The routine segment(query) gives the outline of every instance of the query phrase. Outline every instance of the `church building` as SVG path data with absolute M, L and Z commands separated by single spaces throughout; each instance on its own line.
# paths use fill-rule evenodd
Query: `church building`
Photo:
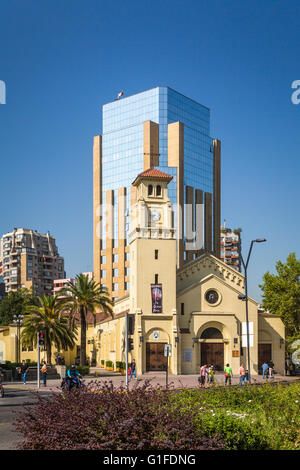
M 150 168 L 139 174 L 131 186 L 135 195 L 131 215 L 129 242 L 130 264 L 130 293 L 114 302 L 114 318 L 104 320 L 97 325 L 98 346 L 97 363 L 109 361 L 125 361 L 125 321 L 127 312 L 133 316 L 134 328 L 132 334 L 133 348 L 129 355 L 129 362 L 134 358 L 137 363 L 137 374 L 165 370 L 167 360 L 170 372 L 174 374 L 198 374 L 201 365 L 214 365 L 216 370 L 223 371 L 225 365 L 229 362 L 234 374 L 238 374 L 242 362 L 247 368 L 247 336 L 245 303 L 237 297 L 244 292 L 244 276 L 211 253 L 204 250 L 195 258 L 178 268 L 177 259 L 177 237 L 174 227 L 174 216 L 168 193 L 168 185 L 173 177 L 155 168 Z M 249 338 L 252 376 L 259 374 L 263 362 L 273 360 L 275 372 L 284 375 L 285 349 L 284 344 L 285 337 L 284 326 L 279 317 L 260 311 L 258 303 L 250 297 L 248 301 L 249 317 Z M 166 343 L 171 345 L 171 356 L 167 358 L 164 353 Z

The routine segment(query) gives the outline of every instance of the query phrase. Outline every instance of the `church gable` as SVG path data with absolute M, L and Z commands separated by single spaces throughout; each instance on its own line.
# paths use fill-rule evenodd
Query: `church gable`
M 203 279 L 212 274 L 221 279 L 230 286 L 232 286 L 240 292 L 244 292 L 244 276 L 240 273 L 223 262 L 211 254 L 205 253 L 195 260 L 185 265 L 179 270 L 177 272 L 177 293 L 178 293 L 199 282 Z
M 187 312 L 205 312 L 214 314 L 218 312 L 230 312 L 236 314 L 238 318 L 241 311 L 244 315 L 244 304 L 238 299 L 238 295 L 243 291 L 241 289 L 236 287 L 232 281 L 223 279 L 215 274 L 210 274 L 202 279 L 201 279 L 177 292 L 177 310 L 182 302 L 185 304 Z M 249 301 L 256 311 L 258 304 L 253 300 L 249 298 Z

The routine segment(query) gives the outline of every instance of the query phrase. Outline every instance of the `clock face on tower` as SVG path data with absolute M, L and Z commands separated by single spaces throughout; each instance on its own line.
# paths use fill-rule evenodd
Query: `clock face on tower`
M 156 210 L 151 210 L 150 213 L 151 222 L 158 222 L 160 220 L 161 216 L 160 212 Z
M 206 301 L 211 304 L 215 304 L 218 301 L 219 297 L 218 293 L 215 290 L 211 289 L 206 292 L 205 297 Z

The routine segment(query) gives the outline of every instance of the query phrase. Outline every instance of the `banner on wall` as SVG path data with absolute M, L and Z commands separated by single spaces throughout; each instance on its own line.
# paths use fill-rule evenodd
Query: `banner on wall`
M 152 313 L 162 313 L 162 284 L 151 284 L 151 288 L 152 306 Z

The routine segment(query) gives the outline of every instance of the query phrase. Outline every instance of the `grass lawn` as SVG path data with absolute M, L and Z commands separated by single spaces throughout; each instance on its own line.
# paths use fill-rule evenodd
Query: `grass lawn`
M 221 435 L 226 449 L 250 449 L 254 450 L 265 449 L 300 450 L 300 384 L 296 383 L 288 386 L 267 384 L 259 387 L 249 386 L 241 388 L 216 388 L 204 390 L 186 390 L 173 395 L 171 399 L 175 405 L 181 404 L 182 414 L 189 410 L 197 410 L 196 418 L 197 426 L 210 436 Z

